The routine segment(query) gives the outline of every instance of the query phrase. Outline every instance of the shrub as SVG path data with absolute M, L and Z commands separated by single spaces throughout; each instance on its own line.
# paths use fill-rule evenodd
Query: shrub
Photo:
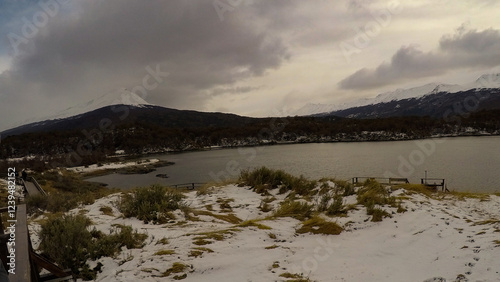
M 335 180 L 336 187 L 341 191 L 344 197 L 356 194 L 356 192 L 352 183 L 346 181 L 340 180 Z
M 295 191 L 297 194 L 302 195 L 307 195 L 311 193 L 316 186 L 317 185 L 316 181 L 311 181 L 307 179 L 303 176 L 302 175 L 299 177 L 291 177 L 286 179 L 286 180 L 280 188 L 280 193 L 283 193 L 289 190 Z
M 69 192 L 53 192 L 47 196 L 37 195 L 33 195 L 26 198 L 26 202 L 28 207 L 28 213 L 32 214 L 39 210 L 44 210 L 53 213 L 62 212 L 66 212 L 76 207 L 80 204 L 92 204 L 95 200 L 95 196 L 92 192 L 87 192 L 82 194 L 78 194 Z
M 65 212 L 77 207 L 78 205 L 78 200 L 73 193 L 61 192 L 55 192 L 57 193 L 52 193 L 47 196 L 48 198 L 47 211 L 54 213 L 57 212 Z
M 384 217 L 392 217 L 388 212 L 379 208 L 374 208 L 372 212 L 371 211 L 372 218 L 371 222 L 378 222 L 382 221 Z
M 44 173 L 43 178 L 47 180 L 51 180 L 53 182 L 52 185 L 56 189 L 67 192 L 79 193 L 86 192 L 93 192 L 97 191 L 101 188 L 99 184 L 85 181 L 80 176 L 73 173 L 65 172 L 61 173 L 55 172 L 50 172 Z
M 25 202 L 26 200 L 27 210 L 28 214 L 33 214 L 40 210 L 46 210 L 48 205 L 48 197 L 41 195 L 31 195 L 27 197 L 26 196 Z
M 70 215 L 61 217 L 49 219 L 43 224 L 40 233 L 40 240 L 41 238 L 40 248 L 44 254 L 51 258 L 63 268 L 70 268 L 73 272 L 77 274 L 79 269 L 84 267 L 89 256 L 89 252 L 92 245 L 92 238 L 91 233 L 87 229 L 91 223 L 87 217 L 80 215 L 74 216 Z
M 50 218 L 43 224 L 40 233 L 40 248 L 42 252 L 64 268 L 70 268 L 77 277 L 90 280 L 95 278 L 97 269 L 89 269 L 87 262 L 88 259 L 97 259 L 104 256 L 114 256 L 124 246 L 130 249 L 142 247 L 147 235 L 138 233 L 129 226 L 119 225 L 115 225 L 113 231 L 108 235 L 94 229 L 90 232 L 88 229 L 92 222 L 86 217 L 82 215 L 64 215 L 66 216 Z
M 357 200 L 359 204 L 366 206 L 369 204 L 379 205 L 384 206 L 382 205 L 388 204 L 395 205 L 396 200 L 395 197 L 390 197 L 388 192 L 386 188 L 381 185 L 381 184 L 374 180 L 368 179 L 363 185 L 363 187 L 358 190 Z
M 384 217 L 392 217 L 388 212 L 380 208 L 374 206 L 376 205 L 372 202 L 369 202 L 367 206 L 367 215 L 372 215 L 372 222 L 378 222 L 382 221 Z
M 172 216 L 169 212 L 185 207 L 183 201 L 184 195 L 178 192 L 159 185 L 153 185 L 149 187 L 136 189 L 132 192 L 121 197 L 119 204 L 119 210 L 123 213 L 125 217 L 135 217 L 147 223 L 151 222 L 155 223 L 166 223 Z
M 258 193 L 266 195 L 268 190 L 280 187 L 279 193 L 284 193 L 288 191 L 294 191 L 300 195 L 308 195 L 316 186 L 316 181 L 311 181 L 302 176 L 296 177 L 281 170 L 273 170 L 265 167 L 261 167 L 253 170 L 254 171 L 244 170 L 240 173 L 239 181 L 254 188 Z
M 304 220 L 312 216 L 313 210 L 313 205 L 309 205 L 309 204 L 297 201 L 291 201 L 287 200 L 287 201 L 282 202 L 280 206 L 276 211 L 274 214 L 275 217 L 290 217 L 295 218 L 299 220 Z
M 247 185 L 252 186 L 264 185 L 266 184 L 270 185 L 270 188 L 276 188 L 283 183 L 284 179 L 292 177 L 290 174 L 288 174 L 281 170 L 272 170 L 266 167 L 261 167 L 254 170 L 250 172 L 249 170 L 243 170 L 240 174 L 239 181 L 243 182 Z
M 259 209 L 263 212 L 267 212 L 272 211 L 273 207 L 269 204 L 263 201 L 262 200 L 259 206 Z
M 343 202 L 343 197 L 340 195 L 334 195 L 333 200 L 333 202 L 328 207 L 326 211 L 327 215 L 332 215 L 330 216 L 337 215 L 342 215 L 346 214 L 346 211 Z
M 324 212 L 325 211 L 328 209 L 328 205 L 332 198 L 332 197 L 329 193 L 322 195 L 318 204 L 317 210 L 320 212 Z

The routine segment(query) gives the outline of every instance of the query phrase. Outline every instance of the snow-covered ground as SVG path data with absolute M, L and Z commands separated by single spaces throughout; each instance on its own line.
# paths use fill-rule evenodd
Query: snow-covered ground
M 96 171 L 100 170 L 113 169 L 118 169 L 122 168 L 135 166 L 140 165 L 148 165 L 153 164 L 159 162 L 159 159 L 148 159 L 146 160 L 131 161 L 125 162 L 118 162 L 106 163 L 101 165 L 95 164 L 87 166 L 82 166 L 67 168 L 66 169 L 74 172 L 81 173 L 87 173 Z
M 409 195 L 401 189 L 393 192 L 393 196 L 403 196 L 403 205 L 408 211 L 396 214 L 396 208 L 384 207 L 393 216 L 380 222 L 371 222 L 363 206 L 357 206 L 358 210 L 351 210 L 346 217 L 323 217 L 329 221 L 336 222 L 345 229 L 340 235 L 329 235 L 297 234 L 295 230 L 302 226 L 301 221 L 288 217 L 258 221 L 272 229 L 260 229 L 256 226 L 240 227 L 209 215 L 198 215 L 199 221 L 188 220 L 181 211 L 175 212 L 176 220 L 170 223 L 161 225 L 146 224 L 136 219 L 124 219 L 113 204 L 121 194 L 114 194 L 98 200 L 93 204 L 72 210 L 73 214 L 82 213 L 89 217 L 99 231 L 108 232 L 113 224 L 127 224 L 149 236 L 143 249 L 124 249 L 114 258 L 101 258 L 102 272 L 98 274 L 97 281 L 173 281 L 173 277 L 181 278 L 186 274 L 184 281 L 290 281 L 280 275 L 285 273 L 301 275 L 313 281 L 500 281 L 499 242 L 493 242 L 500 239 L 500 197 L 491 194 L 487 199 L 467 198 L 461 200 L 452 195 L 447 195 L 442 199 L 435 199 L 416 193 Z M 186 201 L 192 209 L 205 211 L 218 215 L 233 214 L 242 220 L 263 219 L 273 212 L 262 212 L 259 208 L 264 197 L 245 187 L 227 186 L 214 189 L 212 193 L 200 195 L 195 191 L 186 193 Z M 222 235 L 223 240 L 207 239 L 207 245 L 195 245 L 195 241 L 206 232 Z M 189 266 L 183 272 L 159 277 L 176 262 Z M 99 209 L 104 206 L 113 207 L 114 216 L 104 215 Z M 274 189 L 271 193 L 278 199 L 271 203 L 276 208 L 286 195 L 278 195 Z M 228 203 L 233 211 L 221 210 L 220 203 Z M 30 231 L 40 230 L 35 220 L 31 222 Z M 356 196 L 348 196 L 345 203 L 356 203 Z M 155 255 L 159 250 L 166 250 L 171 254 Z M 36 235 L 31 235 L 36 249 L 38 244 Z M 164 238 L 169 239 L 167 244 L 159 242 Z M 98 262 L 91 262 L 92 267 Z

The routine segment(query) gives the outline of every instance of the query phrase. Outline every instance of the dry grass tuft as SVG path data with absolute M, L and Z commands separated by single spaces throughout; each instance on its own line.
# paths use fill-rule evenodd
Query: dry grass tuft
M 319 234 L 332 235 L 336 235 L 340 234 L 343 230 L 338 224 L 334 222 L 330 222 L 318 216 L 315 216 L 310 219 L 304 222 L 302 227 L 295 231 L 300 234 L 306 233 Z
M 261 224 L 256 221 L 258 220 L 248 220 L 236 226 L 241 227 L 251 227 L 249 226 L 257 227 L 258 229 L 267 230 L 273 229 L 272 228 L 266 225 Z
M 113 216 L 114 216 L 113 212 L 111 207 L 107 206 L 103 206 L 99 209 L 104 215 Z
M 162 277 L 166 277 L 171 275 L 172 274 L 182 273 L 186 271 L 185 270 L 189 268 L 189 266 L 185 264 L 177 262 L 173 263 L 172 267 L 166 270 L 162 275 Z M 175 276 L 179 278 L 181 277 L 185 275 L 183 275 L 181 276 Z M 179 280 L 181 279 L 177 279 L 174 277 L 175 280 Z M 187 274 L 186 275 L 187 277 Z
M 496 219 L 490 219 L 486 220 L 473 223 L 472 226 L 485 225 L 490 225 L 500 223 L 500 220 Z
M 211 244 L 215 241 L 222 241 L 228 237 L 233 235 L 236 232 L 242 231 L 240 229 L 234 228 L 230 228 L 232 229 L 218 230 L 220 231 L 207 232 L 192 234 L 186 234 L 186 236 L 195 235 L 199 235 L 193 238 L 193 244 L 201 246 L 202 245 L 206 245 Z
M 225 221 L 232 224 L 238 224 L 242 222 L 244 220 L 242 220 L 235 215 L 231 213 L 232 214 L 215 214 L 209 211 L 197 210 L 191 210 L 192 213 L 196 216 L 204 215 L 205 216 L 210 216 L 220 220 Z
M 280 207 L 276 210 L 273 216 L 276 217 L 290 217 L 295 218 L 302 221 L 312 216 L 314 206 L 303 202 L 287 200 L 281 203 Z
M 156 252 L 153 254 L 157 256 L 167 255 L 171 255 L 176 254 L 174 250 L 160 250 Z
M 453 191 L 449 193 L 454 196 L 459 200 L 464 201 L 467 199 L 478 199 L 481 201 L 489 201 L 490 199 L 490 194 L 484 193 L 479 193 L 463 192 L 459 192 Z

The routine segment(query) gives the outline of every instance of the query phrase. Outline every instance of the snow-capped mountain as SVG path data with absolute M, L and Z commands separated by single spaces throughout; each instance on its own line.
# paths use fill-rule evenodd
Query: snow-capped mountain
M 84 103 L 78 104 L 60 111 L 52 115 L 39 117 L 33 117 L 18 123 L 12 124 L 7 128 L 13 128 L 24 125 L 43 121 L 56 120 L 75 116 L 108 106 L 119 105 L 125 105 L 139 107 L 153 106 L 152 105 L 136 94 L 130 91 L 126 88 L 121 88 L 109 92 L 99 97 Z
M 97 98 L 81 104 L 71 107 L 59 112 L 54 115 L 41 118 L 38 120 L 50 120 L 66 118 L 78 115 L 102 108 L 107 106 L 120 105 L 125 105 L 139 107 L 151 106 L 151 104 L 147 102 L 136 94 L 132 92 L 125 88 L 121 88 L 107 93 Z
M 99 97 L 86 102 L 69 107 L 50 116 L 36 117 L 28 119 L 23 122 L 11 125 L 8 130 L 3 131 L 5 132 L 9 132 L 16 128 L 27 127 L 39 128 L 45 125 L 58 123 L 66 119 L 74 119 L 86 113 L 93 112 L 93 111 L 107 107 L 118 105 L 124 105 L 133 108 L 142 108 L 156 106 L 147 102 L 141 97 L 125 88 L 122 88 L 108 92 Z
M 36 122 L 31 122 L 0 132 L 0 135 L 5 137 L 27 133 L 49 132 L 53 131 L 64 132 L 72 131 L 81 132 L 80 137 L 85 136 L 84 132 L 113 130 L 117 127 L 122 126 L 134 128 L 137 124 L 144 124 L 160 126 L 164 128 L 193 128 L 222 127 L 236 127 L 253 122 L 257 119 L 247 117 L 243 117 L 232 114 L 216 113 L 208 113 L 186 110 L 178 110 L 150 104 L 135 94 L 125 89 L 121 89 L 106 94 L 100 97 L 79 105 L 72 107 Z
M 487 74 L 483 75 L 473 82 L 465 85 L 449 84 L 431 83 L 416 87 L 405 89 L 397 89 L 394 91 L 382 93 L 373 98 L 364 98 L 345 103 L 337 104 L 317 104 L 309 103 L 294 112 L 294 115 L 303 116 L 324 113 L 334 112 L 346 109 L 395 101 L 420 97 L 443 92 L 451 93 L 455 93 L 472 89 L 491 88 L 500 88 L 500 73 L 498 74 Z

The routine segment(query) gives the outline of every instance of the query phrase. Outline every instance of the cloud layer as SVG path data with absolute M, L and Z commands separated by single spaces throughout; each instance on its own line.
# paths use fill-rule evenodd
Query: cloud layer
M 173 108 L 231 112 L 244 115 L 261 116 L 272 115 L 284 108 L 299 108 L 309 102 L 335 103 L 357 98 L 375 96 L 384 87 L 404 87 L 407 81 L 419 83 L 423 80 L 437 80 L 459 70 L 479 70 L 500 66 L 498 48 L 500 25 L 496 19 L 500 6 L 496 1 L 488 1 L 411 0 L 405 1 L 366 0 L 329 1 L 321 0 L 240 0 L 170 0 L 166 1 L 122 0 L 68 0 L 0 1 L 0 70 L 5 70 L 0 76 L 0 131 L 12 123 L 43 116 L 89 100 L 123 87 L 130 89 L 150 85 L 141 96 L 151 103 Z M 357 33 L 386 13 L 391 4 L 401 5 L 400 12 L 390 14 L 390 18 L 361 50 L 346 60 L 339 45 L 344 42 L 351 44 Z M 148 78 L 151 69 L 167 74 L 158 85 Z M 454 35 L 443 36 L 468 20 L 476 29 L 459 28 Z M 18 41 L 12 45 L 13 37 Z
M 383 63 L 373 69 L 363 68 L 357 71 L 351 75 L 340 81 L 339 86 L 344 89 L 364 89 L 378 87 L 418 78 L 435 76 L 443 74 L 452 70 L 476 68 L 485 68 L 494 67 L 500 65 L 500 31 L 495 29 L 489 29 L 481 31 L 475 30 L 466 30 L 460 29 L 456 34 L 452 35 L 443 36 L 439 42 L 439 49 L 432 51 L 424 52 L 414 45 L 404 46 L 399 48 L 388 63 Z

